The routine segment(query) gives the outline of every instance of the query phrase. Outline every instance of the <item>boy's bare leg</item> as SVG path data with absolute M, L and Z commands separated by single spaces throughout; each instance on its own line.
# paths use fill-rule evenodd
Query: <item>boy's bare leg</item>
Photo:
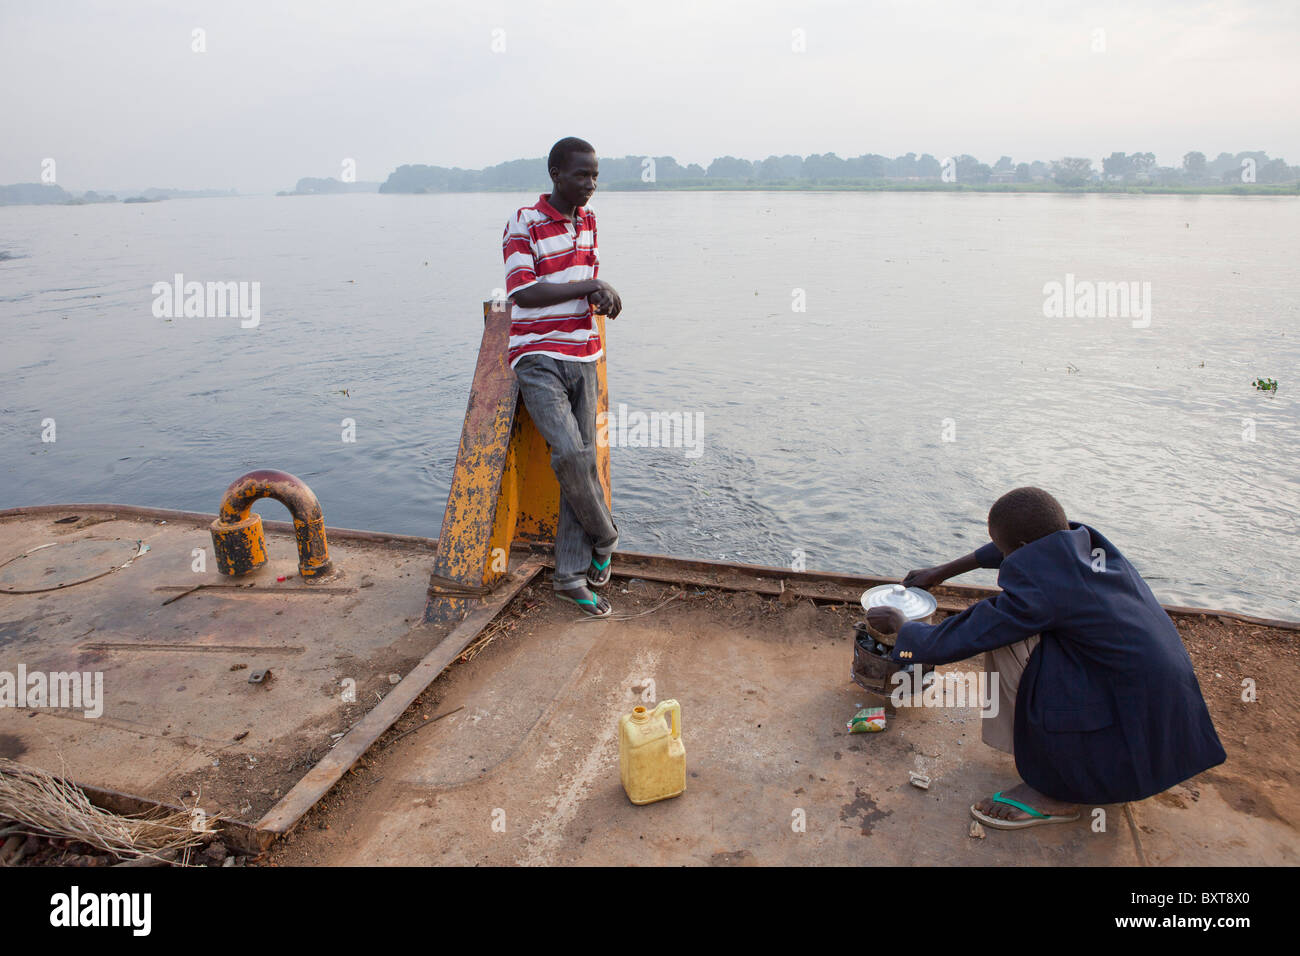
M 996 716 L 983 718 L 981 723 L 982 739 L 987 745 L 1010 754 L 1014 754 L 1014 715 L 1019 683 L 1030 656 L 1040 640 L 1035 634 L 1023 641 L 985 653 L 984 667 L 986 674 L 998 674 L 998 712 Z M 1079 806 L 1047 797 L 1022 782 L 1002 791 L 1003 797 L 1017 801 L 1046 814 L 1068 816 L 1077 811 Z M 977 810 L 996 819 L 1015 821 L 1030 819 L 1031 815 L 1011 805 L 995 802 L 991 795 L 974 804 Z
M 981 721 L 981 734 L 983 742 L 989 746 L 1009 754 L 1014 753 L 1014 713 L 1020 679 L 1032 653 L 1039 641 L 1039 635 L 1034 635 L 1020 642 L 986 652 L 984 656 L 984 669 L 990 683 L 994 673 L 998 675 L 997 684 L 998 708 L 996 716 L 983 717 Z

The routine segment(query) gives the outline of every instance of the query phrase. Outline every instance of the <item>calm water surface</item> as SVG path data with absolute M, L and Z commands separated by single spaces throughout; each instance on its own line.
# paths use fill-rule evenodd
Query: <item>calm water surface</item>
M 626 310 L 609 332 L 611 402 L 636 410 L 703 414 L 702 455 L 671 448 L 614 448 L 615 509 L 627 549 L 781 566 L 802 550 L 809 568 L 894 575 L 961 554 L 984 542 L 986 509 L 1003 490 L 1033 482 L 1057 493 L 1072 518 L 1096 525 L 1131 557 L 1163 600 L 1300 619 L 1298 520 L 1300 513 L 1300 368 L 1300 205 L 1284 198 L 849 193 L 610 193 L 597 196 L 603 275 L 621 291 Z M 499 243 L 506 215 L 536 194 L 179 199 L 158 204 L 0 208 L 0 279 L 2 506 L 101 501 L 213 512 L 231 479 L 251 467 L 280 467 L 310 482 L 331 525 L 437 536 L 482 328 L 481 302 L 503 283 Z M 190 280 L 260 282 L 262 325 L 243 330 L 236 318 L 154 318 L 152 286 L 178 273 Z M 1151 283 L 1152 325 L 1137 330 L 1128 318 L 1044 318 L 1044 284 L 1077 280 Z M 1257 375 L 1282 383 L 1274 398 L 1250 387 Z M 56 419 L 57 442 L 41 443 L 41 421 Z M 356 420 L 356 443 L 341 442 L 342 419 Z

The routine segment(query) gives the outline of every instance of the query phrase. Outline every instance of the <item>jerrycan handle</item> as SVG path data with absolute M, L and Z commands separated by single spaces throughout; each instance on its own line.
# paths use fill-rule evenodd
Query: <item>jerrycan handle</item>
M 680 739 L 680 704 L 674 699 L 662 701 L 654 708 L 653 717 L 658 718 L 667 710 L 670 714 L 671 735 L 673 739 Z

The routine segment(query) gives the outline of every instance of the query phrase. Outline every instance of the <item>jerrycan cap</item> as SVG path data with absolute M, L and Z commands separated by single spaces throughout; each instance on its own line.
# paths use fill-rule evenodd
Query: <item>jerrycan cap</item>
M 937 610 L 937 600 L 929 593 L 918 588 L 906 588 L 900 584 L 886 584 L 869 589 L 861 595 L 861 605 L 868 610 L 874 607 L 893 607 L 903 612 L 909 621 L 922 620 L 931 616 Z
M 636 721 L 642 722 L 648 719 L 648 714 L 646 708 L 643 706 L 635 706 L 631 715 L 631 718 Z

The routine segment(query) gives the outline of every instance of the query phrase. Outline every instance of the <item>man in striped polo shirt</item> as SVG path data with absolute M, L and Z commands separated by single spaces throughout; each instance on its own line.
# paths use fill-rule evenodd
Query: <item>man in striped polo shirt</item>
M 513 304 L 508 357 L 532 420 L 551 448 L 551 462 L 562 492 L 555 548 L 554 588 L 558 596 L 574 603 L 586 614 L 603 618 L 612 612 L 608 601 L 591 590 L 608 583 L 618 534 L 599 482 L 595 444 L 597 391 L 596 363 L 603 350 L 593 311 L 597 310 L 612 320 L 621 312 L 621 300 L 611 285 L 599 279 L 595 217 L 586 204 L 595 190 L 599 164 L 591 144 L 570 136 L 554 144 L 547 161 L 553 189 L 533 206 L 520 208 L 506 225 L 503 240 L 507 292 Z

